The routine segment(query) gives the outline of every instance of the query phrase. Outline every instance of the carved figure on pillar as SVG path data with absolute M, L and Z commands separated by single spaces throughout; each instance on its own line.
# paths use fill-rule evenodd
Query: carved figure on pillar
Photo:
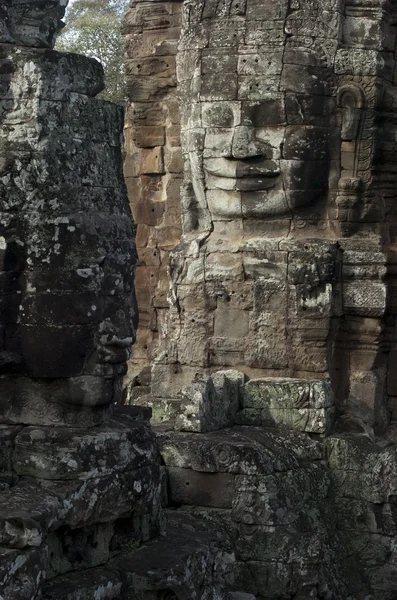
M 333 390 L 323 406 L 307 403 L 301 425 L 298 414 L 286 420 L 308 431 L 325 432 L 335 427 L 383 430 L 388 425 L 392 403 L 387 390 L 387 361 L 393 347 L 393 307 L 387 303 L 386 273 L 393 266 L 393 188 L 395 177 L 391 164 L 395 86 L 393 82 L 396 4 L 334 0 L 289 2 L 186 0 L 177 62 L 185 174 L 181 203 L 184 234 L 170 261 L 172 315 L 153 372 L 154 385 L 164 390 L 164 396 L 173 396 L 198 373 L 226 367 L 238 368 L 251 377 L 274 377 L 322 381 Z M 363 34 L 370 27 L 371 37 Z

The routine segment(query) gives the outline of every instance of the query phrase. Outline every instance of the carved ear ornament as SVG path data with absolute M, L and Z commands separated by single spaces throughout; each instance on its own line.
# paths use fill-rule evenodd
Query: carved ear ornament
M 354 82 L 348 82 L 339 88 L 337 97 L 338 99 L 338 106 L 341 108 L 351 108 L 349 107 L 364 109 L 366 104 L 364 91 L 360 85 Z
M 337 99 L 339 108 L 342 109 L 342 129 L 341 133 L 342 141 L 357 141 L 360 136 L 360 127 L 362 119 L 362 112 L 366 106 L 364 90 L 357 84 L 353 82 L 349 82 L 341 87 L 338 92 Z

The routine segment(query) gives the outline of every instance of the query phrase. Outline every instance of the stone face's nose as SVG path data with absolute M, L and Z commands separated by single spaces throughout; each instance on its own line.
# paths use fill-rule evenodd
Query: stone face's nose
M 231 158 L 241 160 L 258 157 L 264 157 L 266 149 L 264 145 L 259 142 L 255 137 L 255 131 L 253 127 L 245 126 L 240 126 L 235 128 L 232 144 L 232 154 Z

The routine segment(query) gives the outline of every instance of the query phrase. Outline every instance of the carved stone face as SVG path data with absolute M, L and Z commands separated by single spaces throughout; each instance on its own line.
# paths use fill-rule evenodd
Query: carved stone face
M 327 51 L 336 50 L 337 28 L 332 15 L 326 40 L 302 39 L 295 34 L 299 31 L 299 11 L 288 17 L 288 1 L 262 2 L 241 0 L 241 2 L 201 2 L 199 6 L 187 3 L 185 27 L 180 46 L 179 61 L 179 78 L 183 131 L 183 142 L 188 173 L 199 205 L 208 207 L 212 220 L 247 218 L 259 219 L 294 215 L 296 210 L 326 197 L 334 182 L 330 180 L 340 147 L 336 130 L 335 81 Z M 311 2 L 309 7 L 314 13 L 319 10 L 319 2 Z M 300 35 L 311 35 L 310 22 Z M 321 22 L 315 31 L 321 30 Z M 298 59 L 294 65 L 294 53 Z
M 2 275 L 1 295 L 0 339 L 0 417 L 17 422 L 79 425 L 96 423 L 108 405 L 119 397 L 122 379 L 135 337 L 136 309 L 133 287 L 136 256 L 131 216 L 122 179 L 120 146 L 123 117 L 120 107 L 91 98 L 103 86 L 103 69 L 97 61 L 81 56 L 6 45 L 0 51 L 11 75 L 0 90 L 1 141 L 0 164 L 0 259 Z M 20 101 L 21 90 L 31 90 L 30 96 Z

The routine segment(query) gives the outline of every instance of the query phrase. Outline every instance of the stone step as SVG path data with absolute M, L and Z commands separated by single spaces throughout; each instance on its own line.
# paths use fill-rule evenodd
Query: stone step
M 57 577 L 45 583 L 42 593 L 42 600 L 121 600 L 126 598 L 152 600 L 200 600 L 204 598 L 215 597 L 221 600 L 231 600 L 225 587 L 232 589 L 233 563 L 230 549 L 217 531 L 210 528 L 190 515 L 182 512 L 168 511 L 168 526 L 164 536 L 143 545 L 139 548 L 131 549 L 104 566 Z M 214 582 L 214 572 L 217 578 Z
M 225 430 L 203 433 L 167 431 L 156 428 L 161 453 L 168 472 L 170 501 L 181 510 L 223 529 L 225 539 L 229 539 L 234 551 L 236 562 L 234 567 L 236 588 L 261 598 L 296 598 L 300 589 L 300 598 L 319 598 L 315 594 L 316 586 L 332 589 L 332 598 L 346 599 L 342 574 L 343 555 L 335 531 L 333 512 L 327 510 L 332 478 L 325 462 L 324 442 L 287 428 L 236 426 Z M 231 600 L 252 600 L 252 596 L 237 596 Z M 311 588 L 306 587 L 309 580 Z

